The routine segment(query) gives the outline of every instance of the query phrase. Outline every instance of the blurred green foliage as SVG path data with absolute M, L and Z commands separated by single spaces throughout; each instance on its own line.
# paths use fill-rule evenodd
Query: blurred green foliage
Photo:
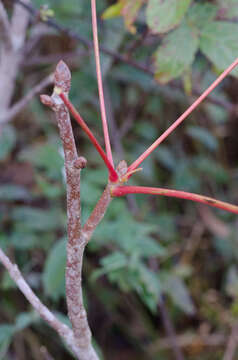
M 124 359 L 173 360 L 173 355 L 170 348 L 163 349 L 161 338 L 167 337 L 163 327 L 159 304 L 163 295 L 175 330 L 182 336 L 202 334 L 205 328 L 207 337 L 229 331 L 231 323 L 237 318 L 238 285 L 237 217 L 218 210 L 211 210 L 186 201 L 140 195 L 127 199 L 114 199 L 103 221 L 97 229 L 85 254 L 83 288 L 90 321 L 96 340 L 106 359 Z M 202 91 L 215 79 L 216 73 L 222 70 L 238 56 L 237 37 L 237 1 L 187 1 L 176 2 L 172 0 L 147 2 L 122 0 L 115 2 L 103 0 L 97 3 L 98 13 L 108 19 L 99 22 L 100 42 L 109 49 L 154 66 L 156 81 L 148 74 L 103 54 L 102 63 L 111 134 L 114 151 L 117 162 L 123 157 L 130 163 L 139 155 L 183 112 L 193 99 L 191 89 Z M 12 123 L 4 126 L 0 138 L 0 244 L 18 264 L 28 282 L 44 303 L 65 319 L 66 309 L 64 290 L 64 278 L 67 217 L 66 219 L 65 184 L 62 150 L 53 113 L 42 106 L 37 97 Z M 234 104 L 230 112 L 227 106 L 206 102 L 143 163 L 143 170 L 131 179 L 131 184 L 168 187 L 205 194 L 234 203 L 238 202 L 237 180 L 238 176 L 237 115 L 237 80 L 231 76 L 213 94 L 222 103 Z M 46 58 L 43 62 L 24 67 L 15 92 L 16 100 L 44 75 L 51 72 L 55 65 L 47 56 L 56 53 L 63 57 L 70 52 L 69 64 L 72 69 L 72 86 L 70 97 L 100 141 L 102 137 L 93 53 L 86 52 L 83 46 L 56 33 L 49 32 L 38 40 L 37 47 L 32 50 L 32 58 Z M 0 291 L 0 359 L 9 359 L 8 355 L 17 350 L 16 340 L 27 344 L 27 359 L 35 359 L 30 343 L 29 333 L 34 336 L 36 348 L 44 344 L 57 360 L 72 358 L 53 332 L 30 311 L 30 307 L 1 267 Z M 81 172 L 82 219 L 84 223 L 103 190 L 107 180 L 107 172 L 97 154 L 75 123 L 72 123 L 79 152 L 88 159 L 88 167 Z M 86 38 L 91 38 L 90 1 L 52 0 L 47 3 L 61 24 L 69 26 Z M 224 343 L 218 344 L 215 349 L 196 344 L 196 338 L 183 347 L 187 360 L 222 359 Z M 115 14 L 125 16 L 125 27 L 121 18 L 114 18 Z M 34 0 L 34 6 L 44 5 L 42 1 Z M 34 22 L 29 30 L 29 38 L 34 26 Z M 77 51 L 85 51 L 80 57 Z

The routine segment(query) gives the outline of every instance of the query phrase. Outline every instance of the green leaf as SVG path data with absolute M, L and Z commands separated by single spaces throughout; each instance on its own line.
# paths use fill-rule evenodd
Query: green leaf
M 102 19 L 107 20 L 105 19 L 110 19 L 116 17 L 121 16 L 121 12 L 123 8 L 124 5 L 122 1 L 119 0 L 117 3 L 110 6 L 104 11 L 102 15 Z
M 138 279 L 137 281 L 133 281 L 132 285 L 133 287 L 137 292 L 140 296 L 143 301 L 152 312 L 156 312 L 160 294 L 162 289 L 159 277 L 155 272 L 153 272 L 141 263 L 137 263 Z
M 193 62 L 196 52 L 198 48 L 199 41 L 197 36 L 188 25 L 184 22 L 179 28 L 164 37 L 162 44 L 157 50 L 155 54 L 155 77 L 158 82 L 164 84 L 175 78 L 179 77 L 184 71 L 188 69 Z
M 117 270 L 124 267 L 128 264 L 128 260 L 126 256 L 121 252 L 117 251 L 105 257 L 101 260 L 101 263 L 106 273 L 107 272 Z
M 238 17 L 238 4 L 237 0 L 217 0 L 217 1 L 219 8 L 219 14 L 227 18 L 231 18 Z
M 16 319 L 15 327 L 15 331 L 21 331 L 26 328 L 28 327 L 34 322 L 40 319 L 39 314 L 35 312 L 34 311 L 32 312 L 23 312 L 18 315 Z
M 0 139 L 0 160 L 2 160 L 6 158 L 12 150 L 14 147 L 16 143 L 16 133 L 14 127 L 13 127 L 10 125 L 4 125 L 2 131 Z
M 39 234 L 34 233 L 31 229 L 22 228 L 22 226 L 18 224 L 15 224 L 13 230 L 13 231 L 9 237 L 9 244 L 11 244 L 16 249 L 23 250 L 27 250 L 35 248 L 40 247 L 44 244 L 42 236 L 40 242 L 39 239 Z
M 216 67 L 219 70 L 224 70 L 237 58 L 238 54 L 238 45 L 237 38 L 238 28 L 238 24 L 231 23 L 220 21 L 214 21 L 207 24 L 203 27 L 201 35 L 200 46 L 201 50 Z M 238 70 L 237 68 L 232 71 L 232 75 L 238 76 Z
M 66 239 L 62 239 L 56 243 L 51 250 L 47 258 L 44 270 L 43 277 L 43 281 L 44 289 L 47 295 L 49 295 L 52 299 L 57 300 L 60 296 L 64 296 L 65 292 L 65 278 L 66 256 Z
M 170 150 L 168 146 L 161 145 L 159 148 L 159 149 L 160 150 L 155 152 L 155 156 L 162 165 L 166 168 L 173 171 L 175 169 L 177 161 L 175 155 L 171 149 Z
M 1 287 L 3 290 L 7 290 L 12 289 L 17 287 L 15 282 L 12 279 L 7 271 L 5 271 L 3 275 L 1 283 Z
M 123 16 L 126 28 L 131 32 L 134 33 L 136 32 L 136 28 L 133 25 L 134 22 L 142 5 L 144 1 L 145 0 L 117 0 L 119 1 L 115 4 L 111 5 L 102 15 L 103 19 L 108 19 L 119 16 Z
M 107 22 L 107 26 L 105 30 L 103 35 L 103 39 L 101 45 L 105 45 L 110 51 L 115 52 L 119 51 L 119 49 L 123 40 L 125 33 L 124 27 L 122 19 L 115 19 Z M 107 55 L 105 54 L 101 54 L 101 60 L 102 74 L 103 78 L 106 76 L 111 67 L 113 63 L 113 59 Z M 112 26 L 116 27 L 118 31 L 112 31 Z
M 2 324 L 1 326 L 0 324 L 0 360 L 3 360 L 5 357 L 7 351 L 12 339 L 13 333 L 14 335 L 14 326 L 6 324 Z
M 226 169 L 219 163 L 213 160 L 203 156 L 198 156 L 194 158 L 194 166 L 198 172 L 198 176 L 200 177 L 205 175 L 210 177 L 215 180 L 218 184 L 225 184 L 229 182 L 229 175 Z
M 195 313 L 195 308 L 192 301 L 185 284 L 182 279 L 176 276 L 168 274 L 163 279 L 162 287 L 167 294 L 170 295 L 174 303 L 182 310 L 186 313 L 191 315 Z
M 0 199 L 6 201 L 11 201 L 28 200 L 30 199 L 30 195 L 28 191 L 24 188 L 20 186 L 14 185 L 1 185 L 0 188 Z
M 172 29 L 180 23 L 184 16 L 190 4 L 191 0 L 149 0 L 146 13 L 147 17 L 147 23 L 148 25 L 154 33 L 165 33 Z
M 187 128 L 186 132 L 194 139 L 200 141 L 203 145 L 207 147 L 208 150 L 214 151 L 217 149 L 218 145 L 218 143 L 216 139 L 212 134 L 208 132 L 208 130 L 198 126 L 191 126 Z
M 189 161 L 182 159 L 177 163 L 177 165 L 175 171 L 172 178 L 171 187 L 173 187 L 177 189 L 183 189 L 187 191 L 197 192 L 199 189 L 200 184 L 200 180 L 197 175 L 193 172 L 193 170 Z
M 22 225 L 23 228 L 28 229 L 42 231 L 48 231 L 53 230 L 64 227 L 65 223 L 61 212 L 57 209 L 44 210 L 37 208 L 23 206 L 19 206 L 13 210 L 12 215 L 13 219 L 18 222 L 18 225 Z
M 132 0 L 134 1 L 128 0 L 124 0 L 124 6 L 122 12 L 124 19 L 126 28 L 132 33 L 136 33 L 136 29 L 133 25 L 134 22 L 142 5 L 144 1 L 145 0 Z
M 119 251 L 116 251 L 106 256 L 100 260 L 101 266 L 101 268 L 93 272 L 92 276 L 91 277 L 91 281 L 94 281 L 99 277 L 103 275 L 108 274 L 109 276 L 116 273 L 116 282 L 120 281 L 121 274 L 120 270 L 124 269 L 127 267 L 128 263 L 128 259 L 125 254 Z
M 54 200 L 65 193 L 65 187 L 61 184 L 54 182 L 52 182 L 52 180 L 47 179 L 44 177 L 37 175 L 36 176 L 36 182 L 38 187 L 37 190 L 38 191 L 37 196 L 39 193 L 39 189 L 40 191 L 40 193 L 44 195 L 46 198 L 50 199 L 54 199 Z
M 21 313 L 17 316 L 16 320 L 15 325 L 11 325 L 5 324 L 0 325 L 0 360 L 4 360 L 5 358 L 6 353 L 10 344 L 15 333 L 24 329 L 30 325 L 35 321 L 40 319 L 39 315 L 35 312 L 24 312 L 26 313 Z
M 135 221 L 131 215 L 126 213 L 122 213 L 121 216 L 114 221 L 108 221 L 101 226 L 99 226 L 95 233 L 96 245 L 97 246 L 113 241 L 117 246 L 127 254 L 130 255 L 134 254 L 135 252 L 141 257 L 159 256 L 161 257 L 166 255 L 166 249 L 162 245 L 155 241 L 151 235 L 153 232 L 157 232 L 157 225 L 140 222 Z M 91 246 L 95 249 L 95 244 Z
M 59 147 L 55 144 L 45 144 L 43 145 L 39 145 L 33 148 L 29 148 L 20 154 L 19 159 L 25 161 L 29 161 L 37 167 L 44 170 L 51 179 L 61 180 L 62 176 L 62 170 L 64 163 L 63 158 L 59 152 Z
M 238 294 L 238 273 L 237 268 L 233 265 L 231 265 L 227 272 L 225 288 L 227 294 L 233 298 L 237 298 Z
M 201 3 L 196 3 L 192 6 L 191 6 L 187 14 L 186 19 L 189 26 L 197 28 L 198 31 L 202 30 L 204 26 L 210 22 L 215 18 L 217 11 L 218 7 L 213 4 L 209 3 L 205 3 L 199 4 Z

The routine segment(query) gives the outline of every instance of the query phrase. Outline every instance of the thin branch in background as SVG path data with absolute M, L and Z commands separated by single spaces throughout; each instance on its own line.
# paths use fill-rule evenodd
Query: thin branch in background
M 146 27 L 142 34 L 138 34 L 140 35 L 132 41 L 126 49 L 127 54 L 128 58 L 132 57 L 133 54 L 136 49 L 140 48 L 144 43 L 148 35 L 150 35 L 150 31 L 149 28 Z
M 50 354 L 45 346 L 43 346 L 40 348 L 40 352 L 44 360 L 54 360 L 54 359 Z
M 20 290 L 40 316 L 43 319 L 53 328 L 54 328 L 59 335 L 64 339 L 67 344 L 75 353 L 79 355 L 79 353 L 74 343 L 74 338 L 72 330 L 67 326 L 59 321 L 49 309 L 44 305 L 42 303 L 29 286 L 24 279 L 16 264 L 13 264 L 0 247 L 0 261 L 4 267 L 5 267 L 13 281 L 14 281 Z
M 181 335 L 176 335 L 176 340 L 180 348 L 189 349 L 191 346 L 191 349 L 199 347 L 201 348 L 210 347 L 220 347 L 224 345 L 226 341 L 226 336 L 222 333 L 206 334 L 205 336 L 201 334 L 199 334 L 199 331 L 194 334 L 193 333 L 189 333 Z M 163 338 L 157 340 L 150 345 L 148 347 L 148 352 L 152 354 L 152 356 L 162 350 L 167 350 L 171 348 L 171 343 L 169 338 Z
M 53 73 L 45 78 L 31 89 L 25 96 L 11 107 L 4 118 L 0 118 L 0 124 L 5 123 L 11 120 L 26 107 L 31 100 L 44 89 L 53 83 Z
M 166 298 L 163 293 L 161 293 L 158 300 L 158 308 L 161 314 L 161 316 L 164 328 L 166 333 L 168 337 L 168 341 L 169 345 L 168 348 L 173 352 L 175 360 L 185 360 L 181 349 L 181 346 L 178 344 L 176 331 L 172 321 L 170 317 L 169 312 L 166 305 Z M 156 272 L 159 268 L 159 264 L 155 258 L 151 257 L 149 260 L 149 264 L 151 269 Z
M 78 59 L 84 57 L 88 55 L 88 51 L 83 49 L 76 49 L 78 50 L 63 52 L 58 53 L 54 53 L 47 55 L 43 55 L 37 54 L 27 58 L 22 65 L 22 66 L 26 67 L 31 66 L 39 66 L 53 64 L 58 63 L 61 59 L 66 62 L 70 64 L 74 64 L 78 63 Z
M 228 340 L 227 346 L 224 355 L 223 360 L 234 360 L 238 357 L 236 357 L 236 352 L 238 344 L 238 324 L 237 322 L 233 325 L 232 329 L 231 334 Z
M 122 62 L 138 70 L 143 72 L 152 77 L 154 77 L 154 73 L 153 69 L 144 64 L 139 63 L 132 59 L 127 57 L 126 55 L 122 55 L 105 47 L 101 45 L 100 47 L 100 51 L 107 55 L 111 56 L 115 61 Z M 53 28 L 59 32 L 66 35 L 71 38 L 81 43 L 89 49 L 93 49 L 93 42 L 86 38 L 75 32 L 71 29 L 63 26 L 56 21 L 51 19 L 45 20 L 39 19 L 50 27 Z M 236 106 L 227 101 L 222 100 L 213 96 L 208 96 L 207 101 L 212 104 L 217 105 L 225 109 L 231 113 L 238 108 Z M 31 5 L 24 3 L 23 0 L 11 0 L 22 6 L 27 11 L 35 18 L 39 15 L 39 10 L 36 9 Z M 201 96 L 201 91 L 196 88 L 192 90 L 192 96 Z M 174 83 L 169 86 L 177 89 L 183 89 L 182 85 Z
M 172 352 L 173 350 L 175 360 L 184 360 L 184 357 L 181 349 L 180 348 L 176 339 L 176 333 L 168 312 L 164 299 L 163 295 L 162 295 L 159 301 L 158 305 L 161 315 L 164 326 L 165 329 L 168 336 L 171 347 Z
M 231 230 L 229 226 L 212 212 L 210 208 L 206 207 L 201 207 L 203 206 L 198 205 L 197 209 L 200 216 L 200 221 L 202 221 L 204 226 L 215 236 L 223 238 L 228 238 L 231 234 Z
M 7 13 L 5 8 L 2 2 L 0 2 L 0 33 L 1 45 L 3 46 L 8 50 L 12 48 L 11 29 L 10 23 L 9 22 Z
M 107 156 L 112 165 L 113 165 L 114 167 L 111 147 L 109 134 L 108 129 L 108 125 L 107 121 L 105 104 L 103 87 L 101 69 L 100 61 L 99 46 L 98 38 L 97 21 L 96 4 L 96 0 L 91 0 L 92 20 L 93 37 L 94 47 L 94 51 L 96 66 L 97 79 L 100 105 L 101 115 L 103 128 L 106 151 Z
M 29 21 L 29 14 L 17 3 L 14 4 L 13 12 L 10 25 L 10 32 L 9 36 L 11 37 L 12 44 L 11 48 L 2 47 L 0 55 L 0 98 L 1 118 L 3 118 L 7 115 L 14 91 L 16 78 L 19 71 L 20 64 L 22 63 L 24 55 L 22 51 L 21 51 L 24 45 L 26 34 L 27 29 Z M 23 3 L 28 5 L 29 1 L 28 0 L 24 0 Z

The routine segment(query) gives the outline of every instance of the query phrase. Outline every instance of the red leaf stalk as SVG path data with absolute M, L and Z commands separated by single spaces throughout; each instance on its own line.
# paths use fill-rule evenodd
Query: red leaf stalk
M 118 178 L 118 177 L 117 173 L 104 151 L 91 131 L 85 122 L 76 109 L 62 91 L 59 95 L 70 112 L 86 134 L 87 134 L 90 140 L 97 150 L 103 160 L 109 171 L 109 180 L 112 182 L 117 182 Z
M 185 199 L 201 203 L 228 211 L 233 213 L 238 214 L 238 206 L 228 203 L 217 200 L 216 199 L 201 195 L 182 191 L 168 189 L 162 188 L 147 187 L 139 186 L 118 186 L 111 189 L 112 196 L 116 197 L 123 196 L 129 194 L 147 194 L 165 196 L 178 198 Z
M 113 160 L 111 147 L 107 121 L 106 112 L 105 106 L 104 95 L 102 80 L 101 68 L 100 64 L 99 45 L 98 36 L 97 23 L 96 4 L 96 0 L 91 0 L 92 20 L 93 37 L 94 47 L 94 51 L 96 66 L 97 79 L 100 104 L 101 115 L 103 128 L 104 136 L 106 151 L 107 156 L 112 165 L 113 165 Z
M 138 167 L 160 144 L 183 122 L 195 109 L 217 86 L 238 64 L 238 57 L 207 89 L 175 122 L 149 147 L 143 154 L 128 167 L 128 173 L 132 171 Z

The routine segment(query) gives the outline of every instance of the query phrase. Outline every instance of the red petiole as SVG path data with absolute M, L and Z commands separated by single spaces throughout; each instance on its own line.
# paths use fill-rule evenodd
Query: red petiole
M 102 148 L 95 137 L 92 132 L 87 125 L 76 109 L 62 91 L 59 95 L 70 112 L 75 119 L 84 131 L 88 136 L 94 146 L 102 158 L 109 171 L 109 180 L 112 182 L 117 182 L 118 178 L 117 172 L 116 171 Z
M 178 198 L 185 199 L 193 201 L 198 202 L 218 208 L 231 212 L 238 214 L 238 206 L 233 205 L 229 203 L 224 202 L 205 196 L 197 194 L 181 191 L 162 188 L 147 187 L 139 186 L 116 186 L 118 187 L 112 188 L 111 192 L 112 196 L 117 197 L 124 196 L 128 194 L 147 194 L 165 196 Z
M 136 160 L 128 167 L 126 174 L 119 178 L 118 174 L 114 168 L 107 122 L 103 91 L 100 63 L 97 28 L 96 9 L 96 0 L 91 0 L 93 33 L 94 41 L 94 48 L 96 64 L 98 87 L 99 93 L 101 114 L 103 127 L 104 137 L 106 149 L 106 154 L 91 131 L 80 115 L 64 93 L 59 89 L 59 95 L 77 122 L 88 136 L 105 163 L 109 171 L 109 180 L 115 184 L 111 189 L 111 195 L 115 197 L 123 196 L 129 194 L 148 194 L 180 198 L 198 202 L 238 214 L 238 206 L 237 206 L 208 197 L 202 195 L 181 191 L 168 189 L 148 187 L 138 186 L 127 186 L 115 185 L 124 183 L 129 179 L 132 174 L 136 172 L 139 165 L 165 140 L 198 106 L 217 86 L 238 64 L 238 58 L 212 83 L 208 88 L 172 125 Z
M 238 65 L 238 57 L 207 89 L 175 122 L 149 147 L 143 154 L 128 167 L 128 172 L 130 172 L 134 170 L 153 152 L 171 133 L 187 118 L 204 99 L 209 95 L 226 76 Z
M 102 81 L 101 68 L 100 62 L 99 47 L 98 37 L 97 24 L 96 4 L 96 0 L 91 0 L 92 20 L 93 37 L 94 47 L 95 60 L 96 64 L 96 68 L 98 87 L 101 114 L 103 129 L 105 143 L 106 153 L 108 158 L 111 163 L 112 164 L 113 164 L 113 160 L 109 135 L 108 128 L 106 113 L 105 103 L 104 98 L 104 94 Z

